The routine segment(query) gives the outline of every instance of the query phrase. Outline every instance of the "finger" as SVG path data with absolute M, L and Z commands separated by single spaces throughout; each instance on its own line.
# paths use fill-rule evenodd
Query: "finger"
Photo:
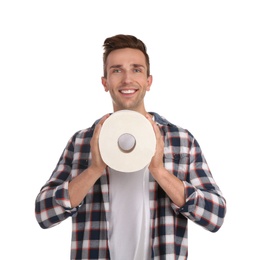
M 153 121 L 152 118 L 152 116 L 148 113 L 147 112 L 146 117 L 149 121 Z
M 111 114 L 107 114 L 103 116 L 97 124 L 94 130 L 94 135 L 98 137 L 99 134 L 102 126 L 105 121 L 110 115 Z
M 107 114 L 103 116 L 100 120 L 98 124 L 99 124 L 103 125 L 104 121 L 111 115 L 109 114 Z
M 146 114 L 146 117 L 152 125 L 153 128 L 155 133 L 156 137 L 157 138 L 161 136 L 161 133 L 159 128 L 155 121 L 153 120 L 150 114 Z

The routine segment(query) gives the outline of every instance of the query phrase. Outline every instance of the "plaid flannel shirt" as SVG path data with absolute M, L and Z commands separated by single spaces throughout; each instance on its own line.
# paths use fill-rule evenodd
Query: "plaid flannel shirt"
M 190 132 L 172 124 L 156 113 L 151 113 L 159 126 L 164 139 L 164 165 L 166 169 L 182 180 L 185 188 L 186 203 L 180 208 L 174 204 L 150 174 L 149 181 L 151 245 L 151 259 L 187 259 L 188 251 L 187 222 L 188 218 L 211 232 L 215 232 L 223 225 L 226 209 L 226 202 L 219 188 L 214 180 L 198 143 Z M 71 208 L 68 191 L 68 185 L 70 181 L 89 166 L 91 161 L 90 142 L 97 120 L 91 128 L 79 131 L 72 136 L 63 152 L 57 165 L 50 178 L 42 188 L 36 199 L 35 206 L 36 219 L 42 228 L 49 228 L 59 223 L 67 218 L 72 216 L 72 230 L 71 259 L 111 259 L 108 245 L 109 216 L 110 212 L 109 191 L 109 177 L 107 169 L 96 182 L 78 207 Z

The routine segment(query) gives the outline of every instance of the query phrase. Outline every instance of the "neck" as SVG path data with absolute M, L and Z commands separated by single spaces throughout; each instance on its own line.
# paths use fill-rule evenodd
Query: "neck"
M 140 109 L 142 110 L 138 109 L 114 109 L 114 113 L 115 112 L 123 110 L 129 110 L 137 112 L 145 116 L 146 116 L 147 112 L 145 109 Z

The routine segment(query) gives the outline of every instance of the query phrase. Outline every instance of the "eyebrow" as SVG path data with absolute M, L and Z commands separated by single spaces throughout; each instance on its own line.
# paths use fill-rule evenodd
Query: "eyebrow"
M 132 67 L 136 68 L 141 67 L 145 69 L 145 66 L 140 64 L 131 64 L 131 68 Z M 122 65 L 118 64 L 119 65 L 114 65 L 110 66 L 109 70 L 110 69 L 117 68 L 122 68 Z

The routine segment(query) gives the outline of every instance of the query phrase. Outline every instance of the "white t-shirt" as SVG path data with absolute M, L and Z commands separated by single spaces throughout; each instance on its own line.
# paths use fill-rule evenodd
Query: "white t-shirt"
M 150 219 L 149 196 L 149 175 L 148 166 L 138 172 L 124 173 L 109 169 L 110 205 L 109 234 L 109 243 L 110 255 L 112 260 L 146 260 L 150 259 Z

